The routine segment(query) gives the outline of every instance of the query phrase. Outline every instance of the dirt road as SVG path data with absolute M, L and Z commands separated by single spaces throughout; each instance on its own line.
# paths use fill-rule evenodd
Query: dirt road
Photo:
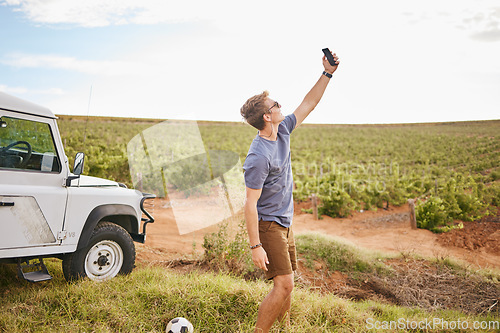
M 465 228 L 461 230 L 455 230 L 445 234 L 435 234 L 427 230 L 420 229 L 412 230 L 409 223 L 409 209 L 407 205 L 374 211 L 357 212 L 349 218 L 331 218 L 325 215 L 319 220 L 315 220 L 311 214 L 302 213 L 301 208 L 307 208 L 308 204 L 296 205 L 293 227 L 296 235 L 312 232 L 316 232 L 333 236 L 365 249 L 394 254 L 415 254 L 430 258 L 440 258 L 451 257 L 473 265 L 478 268 L 495 268 L 500 269 L 500 222 L 475 222 L 465 223 Z M 203 236 L 207 233 L 218 231 L 218 226 L 214 225 L 200 230 L 180 235 L 176 223 L 172 209 L 165 200 L 155 199 L 154 209 L 155 223 L 147 226 L 147 244 L 138 246 L 138 260 L 144 259 L 169 260 L 188 256 L 193 253 L 202 253 Z M 203 201 L 198 201 L 196 205 L 191 208 L 195 217 L 199 211 L 204 211 Z M 244 218 L 240 211 L 231 221 L 235 225 Z

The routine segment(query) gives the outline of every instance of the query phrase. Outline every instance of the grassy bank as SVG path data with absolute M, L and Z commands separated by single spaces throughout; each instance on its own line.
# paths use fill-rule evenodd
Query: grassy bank
M 128 276 L 122 276 L 105 283 L 96 283 L 89 280 L 67 285 L 59 272 L 53 280 L 45 283 L 30 285 L 14 282 L 2 294 L 0 329 L 6 332 L 164 332 L 167 322 L 177 316 L 187 317 L 199 332 L 251 332 L 259 304 L 271 286 L 264 282 L 248 282 L 225 274 L 193 273 L 186 275 L 174 273 L 161 267 L 141 267 Z M 372 302 L 351 302 L 332 295 L 321 295 L 298 288 L 293 294 L 292 325 L 289 332 L 366 332 L 371 325 L 375 327 L 376 323 L 405 320 L 411 322 L 433 321 L 437 317 L 449 322 L 460 320 L 470 322 L 494 320 L 490 318 L 470 316 L 451 311 L 430 312 Z M 427 332 L 440 332 L 438 328 Z M 404 329 L 399 331 L 415 331 Z
M 98 283 L 87 280 L 69 283 L 64 280 L 59 260 L 47 260 L 47 266 L 55 278 L 47 282 L 32 284 L 17 279 L 14 265 L 0 265 L 0 331 L 9 332 L 164 332 L 169 319 L 179 316 L 186 317 L 192 322 L 197 332 L 252 332 L 259 304 L 273 285 L 262 280 L 247 281 L 229 272 L 217 273 L 197 270 L 187 271 L 170 269 L 153 263 L 142 262 L 129 276 L 120 276 L 108 282 Z M 284 332 L 381 332 L 387 326 L 389 332 L 459 332 L 459 329 L 443 330 L 443 325 L 467 325 L 471 329 L 474 324 L 491 325 L 500 321 L 497 311 L 475 315 L 453 310 L 433 310 L 420 306 L 399 306 L 377 301 L 354 301 L 338 297 L 332 293 L 318 292 L 299 281 L 293 295 L 291 315 L 292 320 L 291 327 Z M 367 279 L 371 273 L 386 279 L 392 276 L 403 277 L 402 273 L 387 266 L 381 258 L 323 236 L 306 235 L 297 238 L 301 259 L 307 263 L 322 260 L 326 261 L 329 272 L 341 271 L 356 279 Z M 445 264 L 449 269 L 471 280 L 480 279 L 482 288 L 487 281 L 498 293 L 498 274 L 482 275 L 470 272 L 466 273 L 462 267 Z M 275 325 L 273 332 L 283 332 Z M 442 275 L 434 266 L 431 271 Z M 400 290 L 410 290 L 411 286 L 407 285 Z M 394 293 L 401 286 L 393 285 Z M 483 332 L 489 329 L 476 330 Z

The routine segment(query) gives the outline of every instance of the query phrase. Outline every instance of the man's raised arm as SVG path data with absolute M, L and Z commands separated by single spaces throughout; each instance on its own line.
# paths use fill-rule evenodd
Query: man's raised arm
M 311 90 L 307 94 L 302 102 L 299 106 L 294 112 L 297 121 L 295 127 L 298 127 L 303 121 L 317 105 L 321 99 L 326 88 L 330 80 L 331 76 L 336 70 L 338 68 L 339 60 L 335 53 L 333 54 L 336 64 L 334 67 L 328 61 L 324 55 L 322 61 L 323 59 L 324 72 L 316 83 Z

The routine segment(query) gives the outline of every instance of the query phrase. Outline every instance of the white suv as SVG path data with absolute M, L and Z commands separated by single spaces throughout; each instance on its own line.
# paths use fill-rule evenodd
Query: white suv
M 84 162 L 84 153 L 78 153 L 75 159 L 74 172 L 70 172 L 54 114 L 48 109 L 0 92 L 0 262 L 17 263 L 19 275 L 32 282 L 46 280 L 51 278 L 43 262 L 44 257 L 54 257 L 62 259 L 64 276 L 68 280 L 86 276 L 94 280 L 106 280 L 120 273 L 129 273 L 135 266 L 135 247 L 133 241 L 145 243 L 146 224 L 154 221 L 152 217 L 144 208 L 144 201 L 155 196 L 130 189 L 123 185 L 113 181 L 81 175 Z

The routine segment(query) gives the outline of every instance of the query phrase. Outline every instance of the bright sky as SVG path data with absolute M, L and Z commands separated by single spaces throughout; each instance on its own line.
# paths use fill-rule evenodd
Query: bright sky
M 292 113 L 322 73 L 321 48 L 328 47 L 340 57 L 341 63 L 319 105 L 305 122 L 312 123 L 400 123 L 500 119 L 500 4 L 498 0 L 326 0 L 288 1 L 184 0 L 0 0 L 0 90 L 50 108 L 56 114 L 176 119 L 241 121 L 239 109 L 246 99 L 265 90 L 283 105 L 283 114 Z

